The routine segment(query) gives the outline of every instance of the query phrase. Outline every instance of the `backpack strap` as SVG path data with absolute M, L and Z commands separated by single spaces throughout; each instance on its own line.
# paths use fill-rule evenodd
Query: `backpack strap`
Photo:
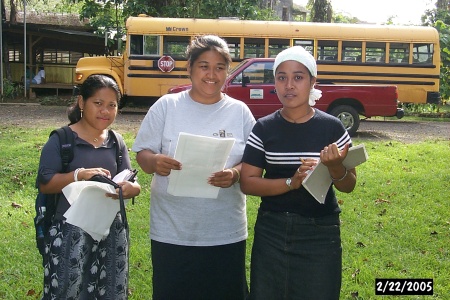
M 75 142 L 74 139 L 73 132 L 69 126 L 64 126 L 54 130 L 49 134 L 49 137 L 53 135 L 53 134 L 57 134 L 59 139 L 60 145 L 60 153 L 62 164 L 62 173 L 67 173 L 69 169 L 69 165 L 73 158 L 74 157 L 73 148 Z M 37 177 L 35 185 L 39 189 L 38 179 Z
M 109 132 L 109 133 L 112 137 L 114 140 L 116 147 L 116 159 L 117 167 L 121 166 L 121 165 L 123 161 L 123 149 L 125 148 L 125 144 L 123 139 L 118 137 L 114 130 L 110 129 Z
M 123 138 L 117 136 L 117 135 L 114 130 L 110 129 L 109 133 L 112 137 L 114 139 L 116 150 L 116 157 L 117 167 L 119 168 L 123 161 L 123 150 L 125 147 L 125 143 L 123 139 Z M 120 211 L 122 218 L 123 223 L 125 228 L 128 228 L 128 225 L 126 213 L 124 201 L 122 193 L 122 189 L 123 188 L 119 187 L 119 195 Z M 134 196 L 132 202 L 134 205 Z
M 73 148 L 75 143 L 74 138 L 73 132 L 69 126 L 64 126 L 52 131 L 49 136 L 56 133 L 58 135 L 60 143 L 60 152 L 62 164 L 62 173 L 67 173 L 69 169 L 69 165 L 72 160 L 74 156 L 74 152 Z

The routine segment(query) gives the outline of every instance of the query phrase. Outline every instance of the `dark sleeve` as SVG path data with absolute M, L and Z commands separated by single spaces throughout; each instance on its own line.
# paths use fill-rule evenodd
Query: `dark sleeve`
M 246 143 L 242 161 L 253 166 L 258 167 L 264 169 L 265 167 L 265 152 L 263 140 L 263 128 L 260 122 L 257 121 Z
M 62 170 L 62 164 L 60 152 L 60 146 L 59 139 L 57 134 L 52 134 L 49 138 L 45 145 L 43 147 L 41 152 L 38 172 L 37 183 L 45 184 L 49 182 L 56 173 L 60 173 Z
M 340 120 L 337 120 L 337 121 L 333 127 L 336 128 L 336 129 L 333 141 L 337 144 L 339 149 L 343 149 L 345 145 L 349 143 L 351 148 L 352 144 L 352 141 L 350 136 Z

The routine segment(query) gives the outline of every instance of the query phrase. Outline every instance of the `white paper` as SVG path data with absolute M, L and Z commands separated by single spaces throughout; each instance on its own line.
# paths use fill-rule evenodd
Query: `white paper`
M 105 193 L 117 193 L 112 185 L 104 183 L 92 181 L 78 181 L 65 186 L 62 191 L 67 199 L 71 206 L 64 215 L 67 222 L 84 230 L 92 236 L 92 238 L 98 241 L 109 233 L 109 229 L 116 215 L 120 210 L 120 200 L 107 197 Z
M 123 171 L 117 174 L 116 175 L 112 180 L 117 183 L 121 182 L 126 181 L 126 179 L 130 174 L 132 171 L 128 169 L 124 169 Z
M 305 188 L 319 203 L 324 204 L 326 195 L 332 183 L 332 181 L 327 167 L 319 161 L 315 168 L 310 172 L 304 180 L 302 184 Z M 364 163 L 368 158 L 368 156 L 364 144 L 359 144 L 361 145 L 354 146 L 350 148 L 346 157 L 343 162 L 343 165 L 348 169 L 354 168 L 360 164 Z
M 233 138 L 213 138 L 189 134 L 181 132 L 179 136 L 174 158 L 182 163 L 182 170 L 172 170 L 169 176 L 169 183 L 167 192 L 172 195 L 177 196 L 208 198 L 217 198 L 220 188 L 210 185 L 207 181 L 212 173 L 223 170 L 235 141 Z

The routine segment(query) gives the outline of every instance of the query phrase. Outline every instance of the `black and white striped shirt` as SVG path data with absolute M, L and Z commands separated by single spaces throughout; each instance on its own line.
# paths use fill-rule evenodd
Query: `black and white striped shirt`
M 335 117 L 316 109 L 313 117 L 305 123 L 291 123 L 285 120 L 278 111 L 268 116 L 259 119 L 255 125 L 248 139 L 243 158 L 243 162 L 264 170 L 264 178 L 291 178 L 301 163 L 300 158 L 305 159 L 310 158 L 319 159 L 321 150 L 332 143 L 336 143 L 341 150 L 348 143 L 352 143 L 351 139 L 341 122 Z M 327 194 L 325 204 L 320 204 L 302 187 L 297 190 L 293 190 L 281 195 L 262 197 L 261 209 L 270 211 L 289 212 L 297 213 L 307 217 L 317 217 L 340 212 L 332 186 Z

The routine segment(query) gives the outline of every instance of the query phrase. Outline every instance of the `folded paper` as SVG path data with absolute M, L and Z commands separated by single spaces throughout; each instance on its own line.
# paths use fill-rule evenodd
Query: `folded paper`
M 311 171 L 309 173 L 305 179 L 304 179 L 302 184 L 305 188 L 319 203 L 324 204 L 325 202 L 325 198 L 332 183 L 332 180 L 329 173 L 328 168 L 324 164 L 319 161 L 315 168 Z M 364 163 L 368 158 L 368 156 L 364 144 L 362 144 L 349 148 L 347 155 L 342 164 L 348 169 L 354 168 L 360 164 Z

